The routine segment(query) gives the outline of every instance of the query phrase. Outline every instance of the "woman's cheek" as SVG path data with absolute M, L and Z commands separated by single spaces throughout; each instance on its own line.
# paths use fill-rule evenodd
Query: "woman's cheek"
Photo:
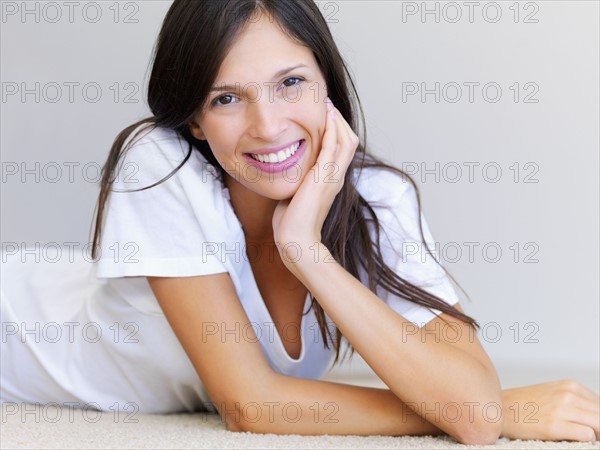
M 326 110 L 321 110 L 321 108 L 315 109 L 311 111 L 306 118 L 305 122 L 305 128 L 309 134 L 311 140 L 316 141 L 315 143 L 320 148 L 326 129 L 327 117 Z

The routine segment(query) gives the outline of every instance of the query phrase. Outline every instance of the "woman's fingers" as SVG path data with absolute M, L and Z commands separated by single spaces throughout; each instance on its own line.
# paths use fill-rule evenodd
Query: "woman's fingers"
M 335 161 L 337 172 L 343 174 L 345 173 L 353 158 L 358 145 L 358 138 L 339 110 L 335 109 L 336 124 L 337 128 L 338 145 L 336 155 L 336 161 Z
M 328 110 L 326 122 L 326 129 L 323 139 L 321 151 L 317 160 L 317 163 L 327 181 L 332 182 L 339 182 L 344 179 L 344 175 L 351 161 L 357 146 L 353 141 L 354 134 L 342 115 L 331 102 L 327 102 Z M 332 168 L 331 164 L 335 165 Z
M 586 396 L 586 398 L 580 396 L 578 397 L 579 399 L 578 406 L 592 413 L 595 413 L 599 418 L 600 416 L 600 404 L 596 401 L 589 400 Z
M 577 386 L 573 386 L 575 387 L 575 391 L 583 397 L 588 399 L 593 402 L 597 407 L 598 410 L 600 410 L 600 396 L 596 393 L 590 389 L 589 389 L 583 385 L 575 382 L 572 382 Z
M 336 115 L 338 118 L 338 124 L 339 126 L 338 131 L 338 135 L 344 136 L 344 140 L 348 147 L 346 147 L 354 151 L 358 144 L 358 136 L 354 132 L 339 110 L 336 109 Z
M 586 387 L 579 383 L 571 380 L 558 381 L 558 385 L 560 388 L 558 395 L 561 395 L 561 401 L 566 404 L 571 404 L 596 413 L 596 414 L 600 414 L 600 396 Z
M 331 105 L 328 109 L 326 120 L 326 124 L 325 131 L 322 142 L 322 146 L 319 154 L 318 161 L 319 162 L 331 160 L 336 151 L 338 139 L 338 133 L 335 114 L 335 108 Z
M 552 440 L 568 440 L 581 441 L 594 442 L 596 439 L 596 434 L 592 428 L 588 426 L 577 423 L 569 422 L 562 422 L 554 425 L 552 432 L 553 436 Z
M 571 380 L 564 380 L 517 388 L 503 391 L 503 405 L 509 415 L 513 411 L 514 420 L 506 420 L 504 433 L 508 438 L 519 439 L 566 440 L 591 441 L 600 439 L 600 407 L 598 403 L 599 398 L 597 394 L 578 383 Z M 529 417 L 527 406 L 533 403 L 537 406 L 535 417 Z
M 572 421 L 590 428 L 596 436 L 600 433 L 600 425 L 598 422 L 598 415 L 588 410 L 577 408 L 573 413 L 573 417 Z
M 354 140 L 358 141 L 358 137 L 354 132 L 348 123 L 343 117 L 339 111 L 338 109 L 337 114 L 340 116 L 343 130 L 348 139 L 348 142 L 353 142 Z
M 559 381 L 547 383 L 556 387 L 558 391 L 573 392 L 578 394 L 591 400 L 598 401 L 600 400 L 598 394 L 592 391 L 583 385 L 573 380 L 561 380 Z
M 590 397 L 598 396 L 591 391 L 587 392 L 587 388 L 573 381 L 567 381 L 561 383 L 562 390 L 560 399 L 558 402 L 558 415 L 562 418 L 561 425 L 557 427 L 557 431 L 562 429 L 564 433 L 564 439 L 585 440 L 594 441 L 600 437 L 600 431 L 599 408 L 598 402 L 590 399 Z

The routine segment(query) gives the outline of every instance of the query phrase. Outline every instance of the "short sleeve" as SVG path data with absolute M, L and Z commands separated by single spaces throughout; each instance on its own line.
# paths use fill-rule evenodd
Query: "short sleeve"
M 398 275 L 412 284 L 438 297 L 450 305 L 458 303 L 459 299 L 447 275 L 442 268 L 427 251 L 422 241 L 419 228 L 416 192 L 412 184 L 401 176 L 390 171 L 381 169 L 367 169 L 361 174 L 357 188 L 363 197 L 370 202 L 380 222 L 380 242 L 382 255 L 386 264 Z M 421 327 L 441 313 L 440 310 L 427 308 L 390 293 L 378 286 L 378 296 L 396 312 L 416 325 Z M 423 234 L 428 247 L 435 256 L 435 241 L 422 211 L 420 215 Z M 370 234 L 375 238 L 374 225 Z
M 197 150 L 192 149 L 192 155 L 172 176 L 161 182 L 166 177 L 183 162 L 189 150 L 187 143 L 175 131 L 162 128 L 154 128 L 149 131 L 144 131 L 127 150 L 117 166 L 114 182 L 105 207 L 96 274 L 97 278 L 110 278 L 136 276 L 192 276 L 227 272 L 224 262 L 215 251 L 207 251 L 215 248 L 214 240 L 222 226 L 221 188 L 213 173 L 209 173 Z M 157 184 L 144 190 L 135 190 Z

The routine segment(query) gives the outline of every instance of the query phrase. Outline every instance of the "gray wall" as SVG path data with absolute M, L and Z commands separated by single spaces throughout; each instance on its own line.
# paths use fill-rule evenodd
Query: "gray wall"
M 462 306 L 482 324 L 480 339 L 494 361 L 505 384 L 572 377 L 598 390 L 599 346 L 598 187 L 598 2 L 522 1 L 516 9 L 511 2 L 479 2 L 471 12 L 464 3 L 426 2 L 425 8 L 440 13 L 422 16 L 423 2 L 365 1 L 318 2 L 355 77 L 366 114 L 369 144 L 373 152 L 413 173 L 420 186 L 425 215 L 440 246 L 442 261 L 472 298 Z M 79 2 L 71 12 L 65 2 L 25 2 L 32 13 L 23 16 L 23 2 L 2 2 L 2 115 L 2 245 L 76 242 L 87 243 L 97 192 L 97 173 L 118 130 L 148 114 L 144 96 L 153 44 L 170 1 L 120 2 L 118 19 L 112 2 Z M 24 87 L 38 94 L 22 97 Z M 359 360 L 353 370 L 366 373 Z M 424 88 L 434 92 L 421 97 Z

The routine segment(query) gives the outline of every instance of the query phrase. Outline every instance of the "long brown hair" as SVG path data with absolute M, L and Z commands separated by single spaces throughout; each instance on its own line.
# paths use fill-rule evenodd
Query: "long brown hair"
M 215 158 L 207 142 L 195 139 L 190 132 L 189 123 L 205 103 L 223 60 L 244 24 L 257 12 L 264 12 L 274 19 L 289 37 L 312 50 L 326 82 L 328 95 L 355 132 L 358 128 L 355 103 L 359 108 L 363 126 L 361 142 L 345 175 L 343 187 L 335 199 L 324 223 L 321 235 L 323 244 L 327 247 L 336 261 L 359 280 L 359 267 L 363 268 L 367 276 L 367 287 L 374 293 L 376 286 L 418 305 L 439 310 L 479 328 L 479 324 L 438 297 L 412 284 L 395 273 L 383 260 L 380 244 L 380 224 L 373 208 L 358 192 L 352 180 L 352 174 L 365 168 L 378 168 L 394 172 L 412 185 L 416 194 L 421 239 L 427 251 L 457 285 L 454 279 L 432 254 L 425 241 L 421 220 L 421 202 L 417 185 L 407 173 L 367 153 L 366 130 L 363 109 L 352 78 L 321 13 L 312 0 L 175 0 L 166 15 L 156 44 L 147 100 L 153 116 L 142 120 L 124 129 L 115 139 L 103 169 L 94 231 L 92 258 L 96 258 L 96 250 L 99 243 L 104 209 L 118 162 L 125 151 L 139 134 L 150 128 L 163 127 L 175 130 L 189 143 L 189 150 L 183 162 L 163 180 L 139 190 L 151 188 L 171 177 L 189 158 L 193 150 L 199 151 L 218 171 L 218 175 L 223 181 L 224 171 Z M 336 355 L 334 365 L 338 360 L 343 335 L 336 327 L 334 337 L 327 324 L 324 311 L 313 295 L 312 300 L 325 348 L 329 348 L 329 342 L 335 345 Z M 368 221 L 375 223 L 376 239 L 372 239 L 367 226 Z M 147 124 L 132 137 L 127 146 L 123 147 L 133 131 L 143 124 Z M 350 344 L 351 356 L 355 349 Z

